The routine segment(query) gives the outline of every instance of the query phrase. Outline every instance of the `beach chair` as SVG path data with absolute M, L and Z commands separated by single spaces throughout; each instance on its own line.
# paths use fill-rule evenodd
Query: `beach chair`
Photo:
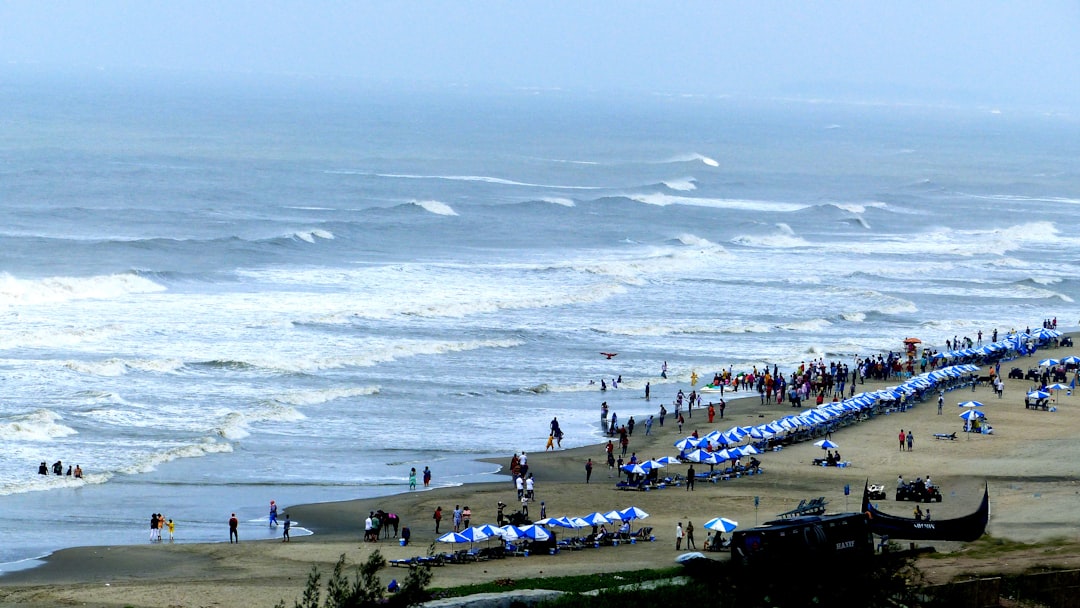
M 409 567 L 409 568 L 417 566 L 419 563 L 420 557 L 411 557 L 413 558 L 399 559 L 394 559 L 388 561 L 392 567 Z

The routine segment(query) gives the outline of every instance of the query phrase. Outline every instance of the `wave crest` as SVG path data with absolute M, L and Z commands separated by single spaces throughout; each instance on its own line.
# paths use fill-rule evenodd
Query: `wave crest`
M 433 214 L 447 216 L 457 216 L 458 214 L 454 209 L 447 204 L 443 202 L 435 200 L 424 200 L 422 201 L 415 201 L 413 204 Z
M 77 430 L 57 422 L 63 418 L 58 414 L 47 409 L 38 409 L 33 412 L 14 416 L 0 423 L 0 439 L 8 441 L 25 441 L 42 442 L 77 434 Z

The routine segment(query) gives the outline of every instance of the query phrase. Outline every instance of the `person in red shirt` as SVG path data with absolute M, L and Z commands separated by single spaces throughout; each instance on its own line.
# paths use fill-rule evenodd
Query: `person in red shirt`
M 229 526 L 230 544 L 239 542 L 238 535 L 238 520 L 235 514 L 236 513 L 232 513 L 230 519 L 228 520 Z

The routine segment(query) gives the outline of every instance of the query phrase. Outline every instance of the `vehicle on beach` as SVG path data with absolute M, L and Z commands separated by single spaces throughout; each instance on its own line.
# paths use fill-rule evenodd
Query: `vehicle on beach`
M 871 500 L 885 500 L 887 497 L 886 485 L 882 484 L 871 484 L 867 486 L 867 494 Z
M 911 482 L 899 486 L 896 491 L 895 498 L 898 501 L 933 502 L 941 502 L 943 497 L 939 489 L 935 486 L 928 487 L 924 483 L 916 482 Z

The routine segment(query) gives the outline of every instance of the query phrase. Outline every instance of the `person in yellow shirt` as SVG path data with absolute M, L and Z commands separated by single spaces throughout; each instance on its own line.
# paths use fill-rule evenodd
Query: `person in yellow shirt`
M 168 531 L 170 543 L 174 540 L 175 525 L 174 521 L 170 518 L 167 522 Z

